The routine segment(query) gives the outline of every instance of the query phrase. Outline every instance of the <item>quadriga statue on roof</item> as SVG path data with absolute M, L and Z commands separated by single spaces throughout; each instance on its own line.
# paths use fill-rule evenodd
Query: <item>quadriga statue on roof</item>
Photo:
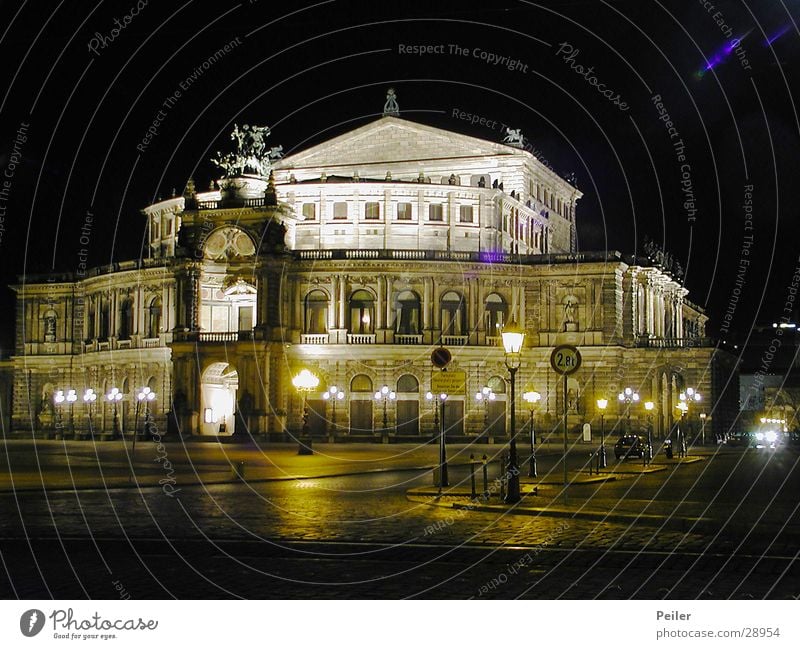
M 236 123 L 230 137 L 236 144 L 236 152 L 224 154 L 217 152 L 217 157 L 210 160 L 224 171 L 226 178 L 248 175 L 254 175 L 264 178 L 268 177 L 273 160 L 282 157 L 282 147 L 266 148 L 266 138 L 271 134 L 268 126 L 243 125 L 240 129 Z

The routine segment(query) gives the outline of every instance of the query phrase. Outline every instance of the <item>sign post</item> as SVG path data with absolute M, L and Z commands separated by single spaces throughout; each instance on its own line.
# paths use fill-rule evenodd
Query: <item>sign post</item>
M 560 345 L 553 349 L 550 359 L 551 367 L 555 372 L 563 377 L 563 465 L 564 483 L 563 488 L 564 500 L 564 504 L 567 505 L 568 475 L 567 467 L 568 445 L 568 426 L 567 422 L 568 408 L 568 402 L 567 398 L 568 390 L 568 376 L 574 373 L 580 368 L 582 360 L 579 350 L 573 345 Z
M 452 356 L 448 349 L 441 347 L 434 350 L 431 354 L 432 365 L 442 371 L 432 373 L 431 386 L 431 391 L 437 407 L 440 411 L 439 424 L 439 489 L 449 486 L 446 450 L 445 425 L 445 401 L 448 394 L 459 393 L 458 385 L 464 386 L 466 381 L 466 375 L 464 371 L 447 372 L 446 367 L 452 360 Z

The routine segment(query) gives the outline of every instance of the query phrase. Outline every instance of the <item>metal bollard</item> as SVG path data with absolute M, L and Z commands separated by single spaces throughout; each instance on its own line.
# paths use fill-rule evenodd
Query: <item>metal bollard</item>
M 233 477 L 240 480 L 244 481 L 245 477 L 245 465 L 244 461 L 238 461 L 233 467 Z
M 471 497 L 473 500 L 477 498 L 476 489 L 476 480 L 475 473 L 476 469 L 475 458 L 474 454 L 470 454 L 470 469 L 471 491 Z
M 589 455 L 589 473 L 590 477 L 592 475 L 594 460 L 594 453 L 590 452 Z
M 482 455 L 483 471 L 483 494 L 485 499 L 489 499 L 488 482 L 488 458 L 486 454 Z

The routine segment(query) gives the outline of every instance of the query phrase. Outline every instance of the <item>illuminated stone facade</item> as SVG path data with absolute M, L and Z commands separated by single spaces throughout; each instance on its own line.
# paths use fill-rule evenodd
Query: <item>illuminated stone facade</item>
M 706 314 L 686 300 L 687 291 L 664 268 L 614 252 L 577 252 L 575 232 L 576 204 L 582 193 L 523 150 L 388 116 L 276 163 L 271 177 L 221 180 L 219 190 L 197 193 L 191 181 L 183 195 L 147 207 L 149 258 L 90 270 L 83 276 L 30 277 L 19 283 L 12 427 L 23 434 L 86 436 L 90 422 L 95 435 L 113 436 L 115 406 L 120 430 L 130 432 L 148 416 L 162 433 L 190 435 L 264 434 L 280 440 L 301 427 L 302 400 L 290 383 L 295 372 L 307 367 L 320 378 L 320 389 L 307 395 L 315 437 L 387 441 L 433 435 L 433 408 L 426 396 L 431 380 L 430 349 L 442 343 L 453 352 L 452 368 L 467 370 L 466 393 L 447 396 L 444 419 L 451 437 L 505 437 L 507 414 L 506 371 L 497 335 L 505 322 L 515 319 L 527 333 L 518 383 L 544 395 L 537 413 L 545 427 L 556 421 L 566 399 L 570 425 L 598 422 L 597 397 L 610 399 L 606 422 L 628 414 L 617 407 L 616 394 L 629 385 L 654 402 L 655 434 L 670 430 L 680 390 L 689 384 L 708 397 L 702 408 L 710 414 L 728 360 L 705 339 Z M 566 396 L 549 367 L 549 351 L 558 343 L 580 346 L 584 367 L 570 378 Z M 489 385 L 497 397 L 487 405 L 474 394 Z M 332 384 L 344 392 L 344 399 L 322 399 Z M 374 398 L 384 384 L 397 398 Z M 116 403 L 104 398 L 115 387 L 124 396 Z M 101 397 L 95 402 L 82 402 L 88 387 Z M 75 389 L 76 403 L 53 399 Z M 728 423 L 716 413 L 708 420 L 721 427 Z M 156 398 L 136 399 L 145 386 Z M 645 413 L 634 411 L 631 420 L 643 424 Z M 519 400 L 520 422 L 528 406 Z

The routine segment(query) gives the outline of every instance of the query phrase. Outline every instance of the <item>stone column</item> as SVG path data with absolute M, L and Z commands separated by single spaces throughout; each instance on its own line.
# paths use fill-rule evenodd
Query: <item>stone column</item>
M 339 280 L 338 276 L 331 276 L 330 293 L 330 302 L 328 312 L 328 321 L 327 326 L 329 331 L 337 328 L 337 295 Z

